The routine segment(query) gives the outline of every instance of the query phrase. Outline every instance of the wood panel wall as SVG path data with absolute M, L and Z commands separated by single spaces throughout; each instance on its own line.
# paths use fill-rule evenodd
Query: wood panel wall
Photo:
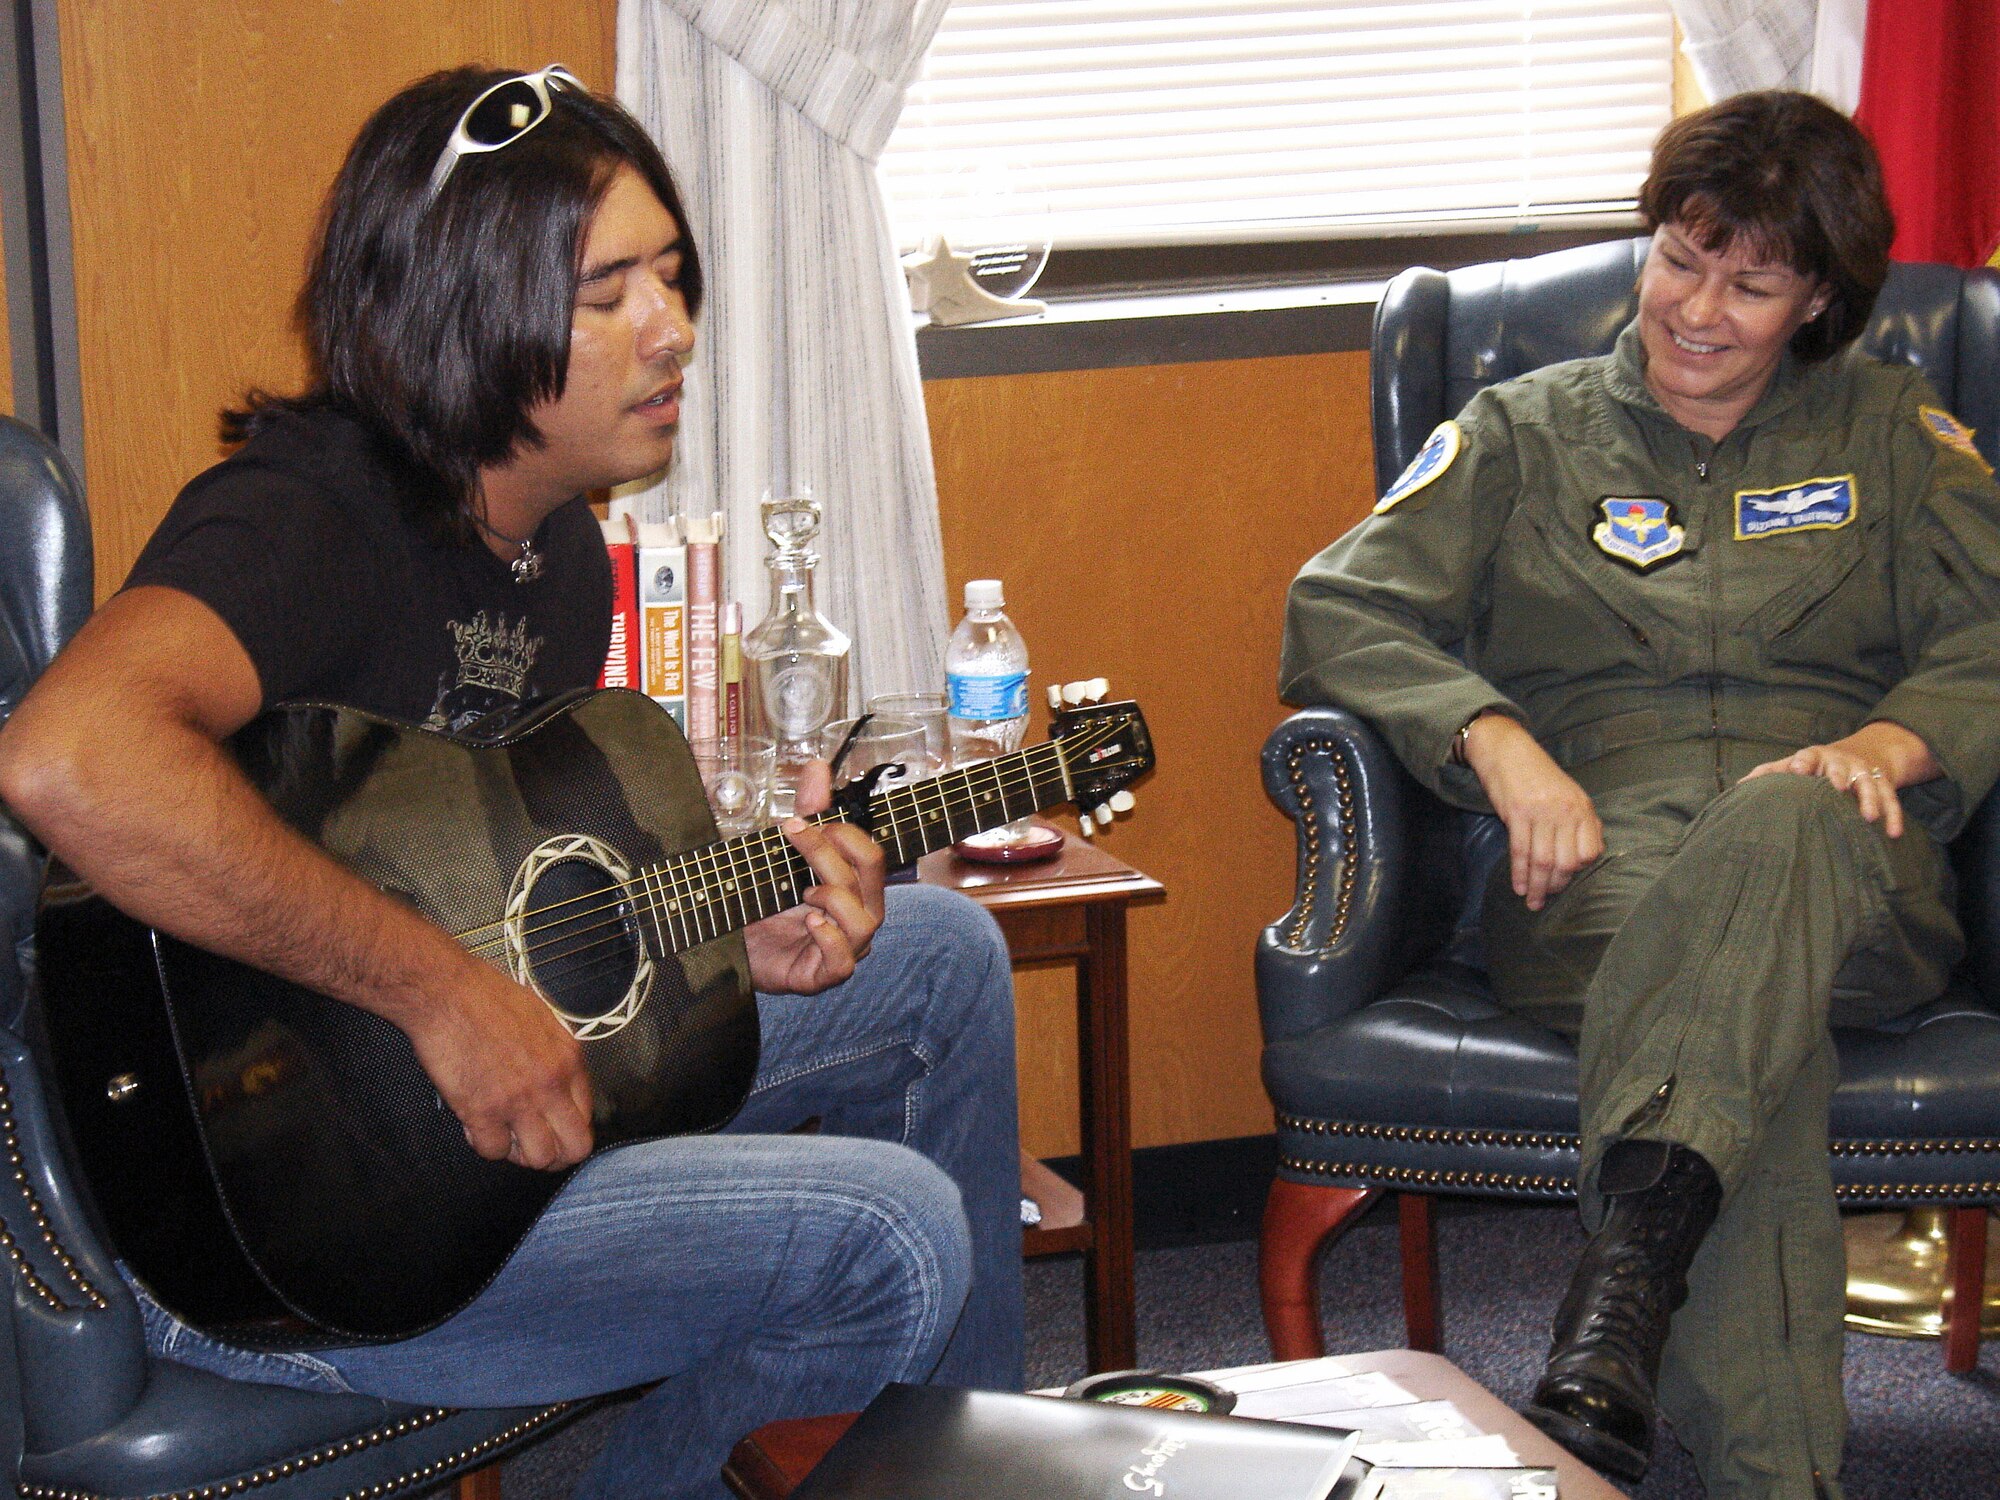
M 1285 587 L 1308 556 L 1362 516 L 1373 502 L 1365 353 L 939 381 L 926 385 L 949 579 L 954 598 L 968 577 L 998 576 L 1030 648 L 1035 686 L 1099 674 L 1143 706 L 1158 751 L 1159 768 L 1138 791 L 1138 809 L 1108 834 L 1106 846 L 1167 885 L 1162 905 L 1134 907 L 1130 923 L 1135 1142 L 1154 1145 L 1268 1132 L 1272 1117 L 1258 1077 L 1259 1034 L 1251 969 L 1255 936 L 1290 904 L 1292 828 L 1262 794 L 1257 758 L 1264 736 L 1286 711 L 1276 698 L 1275 673 Z M 1028 1149 L 1044 1156 L 1075 1151 L 1073 1019 L 1067 973 L 1021 977 L 1023 1132 Z
M 369 112 L 400 85 L 437 68 L 477 61 L 532 67 L 560 59 L 594 88 L 612 85 L 616 0 L 253 0 L 135 5 L 126 0 L 59 0 L 60 28 L 84 404 L 86 478 L 94 519 L 99 599 L 113 591 L 181 484 L 217 459 L 216 413 L 251 385 L 295 389 L 304 363 L 289 317 L 319 204 L 351 139 Z

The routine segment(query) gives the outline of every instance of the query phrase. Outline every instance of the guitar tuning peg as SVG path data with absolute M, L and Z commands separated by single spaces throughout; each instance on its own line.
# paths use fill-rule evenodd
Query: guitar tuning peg
M 1072 706 L 1082 703 L 1086 697 L 1087 681 L 1077 680 L 1065 684 L 1061 690 L 1063 700 Z
M 1093 838 L 1095 831 L 1095 826 L 1091 809 L 1079 808 L 1080 832 L 1085 839 Z
M 1100 804 L 1095 810 L 1093 816 L 1100 827 L 1110 824 L 1114 815 L 1110 805 Z
M 1120 790 L 1113 793 L 1109 799 L 1107 805 L 1113 813 L 1126 813 L 1131 811 L 1135 805 L 1135 796 L 1127 790 Z
M 1102 701 L 1108 693 L 1108 680 L 1104 677 L 1100 676 L 1089 680 L 1086 685 L 1087 695 L 1092 701 Z
M 1048 704 L 1052 711 L 1058 711 L 1062 708 L 1063 698 L 1062 687 L 1052 682 L 1047 689 Z

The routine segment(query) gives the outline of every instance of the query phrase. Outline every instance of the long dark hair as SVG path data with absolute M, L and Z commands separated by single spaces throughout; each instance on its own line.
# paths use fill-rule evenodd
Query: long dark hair
M 1841 112 L 1806 93 L 1775 90 L 1743 93 L 1671 122 L 1658 139 L 1638 204 L 1648 230 L 1670 222 L 1685 228 L 1704 249 L 1716 253 L 1739 241 L 1756 253 L 1825 284 L 1831 294 L 1824 310 L 1795 333 L 1790 348 L 1801 361 L 1823 360 L 1861 335 L 1886 277 L 1894 228 L 1875 151 L 1865 135 Z
M 290 398 L 252 390 L 242 408 L 221 414 L 224 442 L 243 441 L 285 413 L 334 408 L 364 425 L 413 479 L 412 493 L 447 533 L 469 537 L 478 470 L 542 442 L 530 410 L 564 390 L 579 262 L 590 218 L 619 166 L 630 166 L 648 182 L 683 234 L 680 282 L 691 315 L 700 305 L 703 283 L 690 228 L 669 169 L 645 130 L 617 102 L 577 89 L 551 89 L 552 114 L 499 151 L 462 156 L 433 201 L 429 183 L 438 156 L 470 101 L 514 72 L 468 67 L 436 73 L 403 89 L 375 112 L 357 137 L 330 192 L 296 313 L 312 362 L 308 389 Z

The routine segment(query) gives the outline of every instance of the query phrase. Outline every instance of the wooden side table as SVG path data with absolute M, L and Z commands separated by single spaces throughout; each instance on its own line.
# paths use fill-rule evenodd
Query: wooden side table
M 967 862 L 945 849 L 918 862 L 919 881 L 962 891 L 996 917 L 1016 966 L 1044 960 L 1069 961 L 1077 973 L 1080 1118 L 1086 1216 L 1081 1224 L 1060 1230 L 1025 1229 L 1023 1253 L 1033 1256 L 1081 1249 L 1085 1262 L 1087 1365 L 1091 1372 L 1129 1368 L 1135 1363 L 1134 1271 L 1125 912 L 1134 899 L 1161 897 L 1163 886 L 1111 854 L 1065 830 L 1064 848 L 1054 860 L 1024 865 L 995 865 Z

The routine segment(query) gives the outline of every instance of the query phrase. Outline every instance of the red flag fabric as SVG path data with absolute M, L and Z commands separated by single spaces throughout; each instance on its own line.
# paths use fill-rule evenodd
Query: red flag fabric
M 1891 254 L 1898 260 L 1944 262 L 1970 267 L 1988 263 L 2000 250 L 2000 0 L 1873 0 L 1868 9 L 1860 104 L 1854 116 L 1870 134 L 1882 159 L 1888 195 L 1899 226 Z

